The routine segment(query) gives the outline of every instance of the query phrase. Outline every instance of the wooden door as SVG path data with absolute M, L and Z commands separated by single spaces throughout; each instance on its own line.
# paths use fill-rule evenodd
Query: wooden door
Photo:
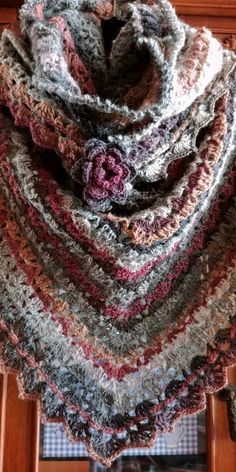
M 16 378 L 13 374 L 0 375 L 0 472 L 68 472 L 68 462 L 52 463 L 39 465 L 39 432 L 40 416 L 38 403 L 32 401 L 19 399 Z M 177 0 L 173 1 L 180 15 L 189 23 L 197 26 L 206 25 L 223 41 L 226 46 L 230 47 L 236 51 L 236 0 L 230 0 L 226 1 L 218 0 L 197 1 L 193 2 L 189 0 Z M 227 409 L 227 405 L 215 395 L 208 398 L 207 419 L 207 429 L 208 472 L 236 472 L 236 443 L 230 439 Z M 22 4 L 22 0 L 0 0 L 0 31 L 15 24 L 17 19 L 17 7 Z M 90 466 L 86 462 L 78 464 L 74 462 L 70 464 L 70 471 L 88 472 Z M 229 372 L 230 379 L 236 384 L 236 367 Z
M 0 423 L 0 472 L 38 472 L 39 444 L 39 434 L 40 416 L 37 402 L 26 400 L 23 401 L 18 398 L 19 393 L 15 375 L 9 374 L 0 376 L 0 406 L 1 410 Z
M 10 374 L 0 376 L 0 472 L 68 472 L 68 462 L 45 462 L 39 463 L 39 444 L 40 422 L 40 415 L 38 401 L 22 400 L 18 398 L 18 388 L 15 375 Z M 217 395 L 208 397 L 207 418 L 207 450 L 208 472 L 236 472 L 236 442 L 231 441 L 229 430 L 229 423 L 226 402 L 222 402 Z M 70 472 L 89 472 L 89 463 L 73 461 L 70 465 Z M 229 380 L 236 385 L 236 368 L 229 369 Z

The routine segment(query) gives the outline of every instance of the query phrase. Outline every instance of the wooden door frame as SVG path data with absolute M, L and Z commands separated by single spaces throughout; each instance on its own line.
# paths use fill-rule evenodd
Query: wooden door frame
M 0 472 L 55 472 L 68 472 L 68 461 L 39 461 L 40 418 L 39 409 L 38 401 L 22 400 L 18 398 L 19 394 L 15 374 L 0 375 Z M 207 415 L 207 452 L 208 472 L 235 472 L 236 468 L 236 443 L 232 441 L 230 437 L 228 416 L 227 413 L 227 404 L 218 399 L 217 395 L 210 395 L 208 398 Z M 76 471 L 85 472 L 89 472 L 89 465 L 88 461 L 74 461 L 70 463 L 70 472 Z M 236 386 L 236 368 L 231 368 L 228 374 L 229 378 Z
M 38 403 L 26 400 L 22 401 L 18 397 L 16 380 L 13 374 L 0 376 L 0 472 L 54 472 L 51 465 L 54 464 L 56 472 L 68 472 L 68 462 L 51 463 L 42 462 L 39 467 L 39 433 L 40 423 Z M 230 440 L 227 412 L 227 406 L 214 395 L 208 398 L 207 417 L 207 442 L 208 472 L 236 472 L 236 443 Z M 207 25 L 212 31 L 220 36 L 229 45 L 236 48 L 236 1 L 208 0 L 201 0 L 194 3 L 190 0 L 173 0 L 179 14 L 183 17 L 185 21 L 195 26 Z M 17 7 L 23 4 L 22 0 L 0 0 L 0 30 L 11 26 L 17 19 Z M 88 472 L 88 463 L 74 462 L 70 466 L 70 471 L 76 470 Z M 230 370 L 230 377 L 236 385 L 236 368 Z
M 230 434 L 229 420 L 226 402 L 219 399 L 218 395 L 208 395 L 207 414 L 207 448 L 208 468 L 208 472 L 236 472 L 236 442 L 232 441 Z M 228 369 L 227 373 L 228 381 L 236 386 L 236 367 Z
M 40 417 L 38 402 L 30 400 L 21 400 L 19 397 L 19 391 L 15 374 L 6 374 L 0 376 L 0 472 L 38 472 L 39 458 Z

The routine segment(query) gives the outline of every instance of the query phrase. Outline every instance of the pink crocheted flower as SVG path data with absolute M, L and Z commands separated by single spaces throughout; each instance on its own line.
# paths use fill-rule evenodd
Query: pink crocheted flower
M 112 202 L 117 202 L 121 203 L 127 192 L 127 184 L 131 177 L 132 171 L 125 162 L 126 155 L 124 149 L 117 144 L 107 144 L 96 139 L 91 139 L 87 144 L 85 150 L 85 157 L 80 169 L 80 178 L 84 185 L 84 190 L 83 192 L 85 200 L 93 207 L 102 209 L 106 209 L 110 207 Z M 77 171 L 77 181 L 78 179 L 78 169 Z

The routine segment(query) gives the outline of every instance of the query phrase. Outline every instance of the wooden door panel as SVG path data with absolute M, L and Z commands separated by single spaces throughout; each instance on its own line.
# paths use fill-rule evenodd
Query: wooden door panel
M 227 402 L 220 400 L 217 395 L 211 396 L 208 397 L 207 418 L 207 440 L 208 462 L 208 468 L 209 472 L 236 472 L 236 442 L 232 441 L 230 435 L 229 421 L 227 407 Z M 228 376 L 229 382 L 236 386 L 236 367 L 228 369 Z
M 209 16 L 230 17 L 236 17 L 236 0 L 229 0 L 225 1 L 219 0 L 199 0 L 201 1 L 196 0 L 195 2 L 190 0 L 173 0 L 172 3 L 181 14 L 199 16 Z
M 5 375 L 0 375 L 0 472 L 4 471 L 3 470 L 3 464 L 4 440 L 6 424 L 6 416 L 7 386 L 7 376 Z
M 89 461 L 69 461 L 71 462 L 65 461 L 41 461 L 39 465 L 39 472 L 89 472 L 90 468 Z
M 0 34 L 4 29 L 9 28 L 11 28 L 12 25 L 16 23 L 17 19 L 17 9 L 13 8 L 0 8 Z
M 36 401 L 22 400 L 18 398 L 18 388 L 15 375 L 11 374 L 1 377 L 1 431 L 0 442 L 1 446 L 0 465 L 0 472 L 38 472 L 39 444 L 39 436 L 40 418 L 38 404 Z

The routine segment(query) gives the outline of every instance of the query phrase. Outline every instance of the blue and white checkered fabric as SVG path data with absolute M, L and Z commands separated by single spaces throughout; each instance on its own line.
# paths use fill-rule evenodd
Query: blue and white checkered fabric
M 124 456 L 166 455 L 173 455 L 198 454 L 198 438 L 197 415 L 193 415 L 182 419 L 176 426 L 174 432 L 158 437 L 155 446 L 152 448 L 148 448 L 127 450 L 123 452 Z M 62 424 L 46 424 L 42 426 L 42 458 L 44 459 L 55 458 L 56 459 L 88 457 L 87 448 L 81 443 L 75 444 L 69 441 L 66 435 Z

